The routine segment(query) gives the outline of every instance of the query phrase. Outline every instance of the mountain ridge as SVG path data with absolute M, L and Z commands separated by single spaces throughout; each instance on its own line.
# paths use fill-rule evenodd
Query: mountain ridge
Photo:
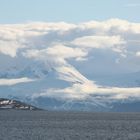
M 4 98 L 0 98 L 0 110 L 12 109 L 17 110 L 40 110 L 40 109 L 34 106 L 24 103 L 20 101 L 9 99 Z

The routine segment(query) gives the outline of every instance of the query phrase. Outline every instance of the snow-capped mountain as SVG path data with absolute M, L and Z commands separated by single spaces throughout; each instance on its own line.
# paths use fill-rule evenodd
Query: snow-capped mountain
M 72 110 L 93 111 L 121 111 L 124 105 L 127 109 L 126 110 L 131 111 L 132 107 L 139 103 L 139 99 L 137 98 L 132 98 L 132 97 L 125 99 L 119 99 L 109 100 L 103 95 L 93 94 L 95 95 L 89 95 L 87 98 L 83 99 L 66 99 L 61 97 L 64 95 L 58 96 L 51 96 L 41 95 L 35 96 L 31 93 L 36 93 L 40 92 L 40 89 L 42 89 L 42 93 L 46 88 L 54 88 L 52 87 L 59 88 L 64 88 L 70 85 L 70 83 L 66 81 L 58 79 L 57 80 L 57 75 L 56 71 L 50 71 L 52 72 L 48 72 L 46 76 L 38 81 L 34 81 L 28 84 L 24 83 L 18 84 L 8 88 L 4 86 L 0 88 L 5 90 L 5 93 L 9 91 L 13 94 L 7 94 L 7 96 L 6 97 L 12 100 L 17 100 L 31 104 L 34 106 L 45 109 L 50 110 Z M 120 87 L 124 86 L 123 83 L 124 85 L 130 87 L 128 86 L 133 85 L 135 87 L 139 87 L 139 80 L 140 82 L 139 72 L 135 73 L 132 73 L 123 75 L 119 75 L 106 77 L 95 77 L 97 83 L 101 83 L 102 81 L 102 85 L 114 85 Z M 20 92 L 20 94 L 16 94 Z M 139 110 L 140 111 L 138 107 L 137 110 Z M 131 104 L 132 106 L 129 105 Z M 125 107 L 124 110 L 125 111 Z
M 64 100 L 56 98 L 43 97 L 41 96 L 33 99 L 33 98 L 28 97 L 24 98 L 25 99 L 19 97 L 19 98 L 10 96 L 12 97 L 9 97 L 15 99 L 34 105 L 32 106 L 38 106 L 36 107 L 41 108 L 45 110 L 50 110 L 61 111 L 59 110 L 68 111 L 81 111 L 106 112 L 140 112 L 140 103 L 139 99 L 134 98 L 130 99 L 131 98 L 124 100 L 115 100 L 108 102 L 104 102 L 90 98 L 91 99 L 81 100 Z
M 0 109 L 8 109 L 23 110 L 38 110 L 38 108 L 34 106 L 26 104 L 22 102 L 15 100 L 8 99 L 2 98 L 0 98 Z
M 90 110 L 109 110 L 119 103 L 130 102 L 140 101 L 140 56 L 139 39 L 140 27 L 139 23 L 134 23 L 118 19 L 112 19 L 104 21 L 94 21 L 76 24 L 72 24 L 63 22 L 57 23 L 41 23 L 43 22 L 36 23 L 18 24 L 0 25 L 0 32 L 1 36 L 0 41 L 0 98 L 8 98 L 9 95 L 19 98 L 20 101 L 24 101 L 45 108 L 53 109 Z

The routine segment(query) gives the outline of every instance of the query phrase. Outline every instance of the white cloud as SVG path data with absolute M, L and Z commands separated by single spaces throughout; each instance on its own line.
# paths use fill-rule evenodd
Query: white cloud
M 53 58 L 59 58 L 63 59 L 76 58 L 78 59 L 79 57 L 82 58 L 80 57 L 85 57 L 87 54 L 88 53 L 83 50 L 79 48 L 73 48 L 65 46 L 61 44 L 56 44 L 58 45 L 51 46 L 46 49 L 38 50 L 30 50 L 24 53 L 23 55 L 26 57 L 32 58 L 33 57 L 44 57 L 49 56 Z
M 75 45 L 82 47 L 98 48 L 100 49 L 101 47 L 101 49 L 114 47 L 117 45 L 119 45 L 117 46 L 125 44 L 125 41 L 123 39 L 122 40 L 120 36 L 86 36 L 79 38 L 75 39 L 72 43 Z
M 136 52 L 136 56 L 139 57 L 140 57 L 140 52 Z
M 30 79 L 26 77 L 23 77 L 23 78 L 9 79 L 0 79 L 0 86 L 9 86 L 21 83 L 25 83 L 35 81 L 32 79 Z
M 108 100 L 112 100 L 114 99 L 119 100 L 131 98 L 138 98 L 140 97 L 139 92 L 140 94 L 140 88 L 138 87 L 129 88 L 111 87 L 105 87 L 98 85 L 95 84 L 90 81 L 87 82 L 83 84 L 78 84 L 80 83 L 73 84 L 73 86 L 72 87 L 68 87 L 63 89 L 50 89 L 41 93 L 35 96 L 45 96 L 54 97 L 58 97 L 62 99 L 68 99 L 85 100 L 87 98 L 92 98 L 94 99 L 98 94 L 98 98 L 102 98 L 104 95 L 104 99 Z M 60 97 L 58 96 L 61 95 Z
M 60 96 L 62 94 L 68 97 L 80 98 L 84 98 L 92 94 L 105 94 L 115 98 L 122 98 L 131 96 L 132 93 L 135 97 L 140 90 L 140 89 L 136 87 L 131 88 L 109 87 L 103 87 L 102 85 L 98 85 L 94 82 L 94 78 L 88 79 L 87 76 L 88 73 L 93 73 L 96 68 L 98 73 L 99 70 L 104 74 L 109 74 L 110 72 L 123 73 L 134 72 L 140 70 L 140 63 L 139 58 L 140 46 L 139 42 L 140 38 L 140 23 L 132 23 L 124 20 L 116 19 L 112 19 L 102 22 L 96 21 L 86 22 L 88 23 L 71 24 L 62 22 L 56 23 L 42 23 L 44 22 L 22 24 L 8 25 L 0 25 L 0 77 L 6 78 L 0 80 L 0 85 L 8 85 L 8 86 L 23 82 L 28 82 L 32 80 L 28 78 L 34 73 L 38 75 L 45 75 L 45 71 L 50 71 L 53 69 L 57 74 L 57 78 L 64 81 L 68 82 L 69 86 L 65 88 L 57 88 L 59 89 L 52 88 L 41 94 L 50 95 L 50 93 L 55 96 L 57 95 Z M 29 77 L 27 78 L 16 79 L 18 77 Z M 86 64 L 88 65 L 82 65 L 81 63 Z M 41 78 L 43 77 L 39 76 L 37 77 Z

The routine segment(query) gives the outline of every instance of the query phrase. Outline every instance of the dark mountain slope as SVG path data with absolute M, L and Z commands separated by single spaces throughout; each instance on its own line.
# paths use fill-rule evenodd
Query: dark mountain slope
M 22 102 L 15 100 L 8 99 L 2 98 L 0 98 L 0 109 L 4 110 L 8 109 L 23 110 L 38 110 L 40 109 L 36 107 Z

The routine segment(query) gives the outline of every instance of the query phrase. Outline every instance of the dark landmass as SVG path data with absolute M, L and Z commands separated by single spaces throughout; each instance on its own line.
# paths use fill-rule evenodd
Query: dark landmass
M 14 110 L 12 109 L 17 110 L 38 110 L 40 109 L 36 107 L 22 102 L 15 100 L 8 99 L 2 98 L 0 98 L 0 110 L 8 110 L 6 109 L 10 110 Z

